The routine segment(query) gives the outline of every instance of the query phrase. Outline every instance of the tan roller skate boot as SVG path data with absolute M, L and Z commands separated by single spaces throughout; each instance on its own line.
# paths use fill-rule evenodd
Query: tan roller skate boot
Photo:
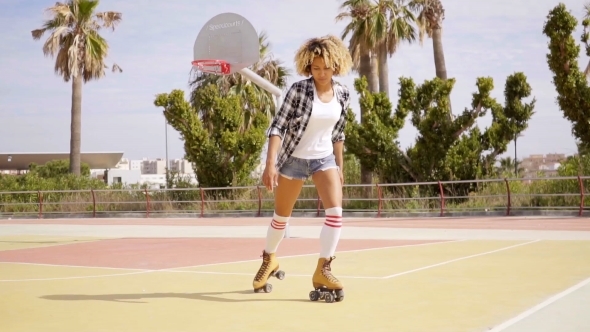
M 335 258 L 334 256 L 329 259 L 323 258 L 319 258 L 315 272 L 312 279 L 314 290 L 310 292 L 309 297 L 311 301 L 325 300 L 325 302 L 330 303 L 334 301 L 339 302 L 344 299 L 343 284 L 331 273 L 331 263 Z
M 274 253 L 266 253 L 264 250 L 262 255 L 263 261 L 257 273 L 254 278 L 253 283 L 253 288 L 256 293 L 263 291 L 269 294 L 272 290 L 272 285 L 267 282 L 269 278 L 273 276 L 280 280 L 284 279 L 285 273 L 282 271 L 278 270 L 279 266 Z

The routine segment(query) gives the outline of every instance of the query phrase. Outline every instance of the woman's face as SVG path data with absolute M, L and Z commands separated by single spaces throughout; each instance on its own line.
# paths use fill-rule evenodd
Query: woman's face
M 333 69 L 327 67 L 323 58 L 318 56 L 319 57 L 315 57 L 311 65 L 311 74 L 317 84 L 322 85 L 327 84 L 331 84 L 332 77 L 334 73 Z

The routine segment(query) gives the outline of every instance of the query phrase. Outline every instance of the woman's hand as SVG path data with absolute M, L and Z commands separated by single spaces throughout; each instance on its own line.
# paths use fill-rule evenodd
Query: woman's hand
M 272 191 L 274 187 L 278 185 L 278 173 L 274 164 L 267 164 L 264 171 L 262 175 L 262 179 L 263 183 L 267 189 L 267 190 Z
M 341 168 L 338 168 L 339 178 L 340 176 L 341 185 L 344 185 L 344 179 L 343 172 Z

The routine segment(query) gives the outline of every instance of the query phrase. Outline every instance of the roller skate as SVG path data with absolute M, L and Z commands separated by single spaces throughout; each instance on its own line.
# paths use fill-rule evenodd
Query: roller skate
M 329 259 L 323 258 L 319 258 L 315 273 L 312 278 L 314 290 L 309 293 L 309 297 L 311 301 L 323 300 L 328 303 L 343 301 L 344 297 L 343 286 L 341 282 L 331 273 L 331 263 L 336 257 L 332 257 Z
M 272 285 L 266 281 L 271 277 L 275 277 L 280 280 L 284 279 L 285 273 L 284 271 L 278 270 L 279 266 L 274 253 L 269 254 L 263 251 L 262 257 L 263 261 L 253 281 L 254 292 L 258 293 L 263 291 L 269 294 L 272 290 Z

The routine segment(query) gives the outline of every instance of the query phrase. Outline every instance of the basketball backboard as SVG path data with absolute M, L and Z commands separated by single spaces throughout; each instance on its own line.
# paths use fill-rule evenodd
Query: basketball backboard
M 227 74 L 231 74 L 254 64 L 260 57 L 259 40 L 257 32 L 251 23 L 241 15 L 233 13 L 223 13 L 215 16 L 205 23 L 201 29 L 195 41 L 193 51 L 193 60 L 221 60 L 228 63 L 230 68 Z

